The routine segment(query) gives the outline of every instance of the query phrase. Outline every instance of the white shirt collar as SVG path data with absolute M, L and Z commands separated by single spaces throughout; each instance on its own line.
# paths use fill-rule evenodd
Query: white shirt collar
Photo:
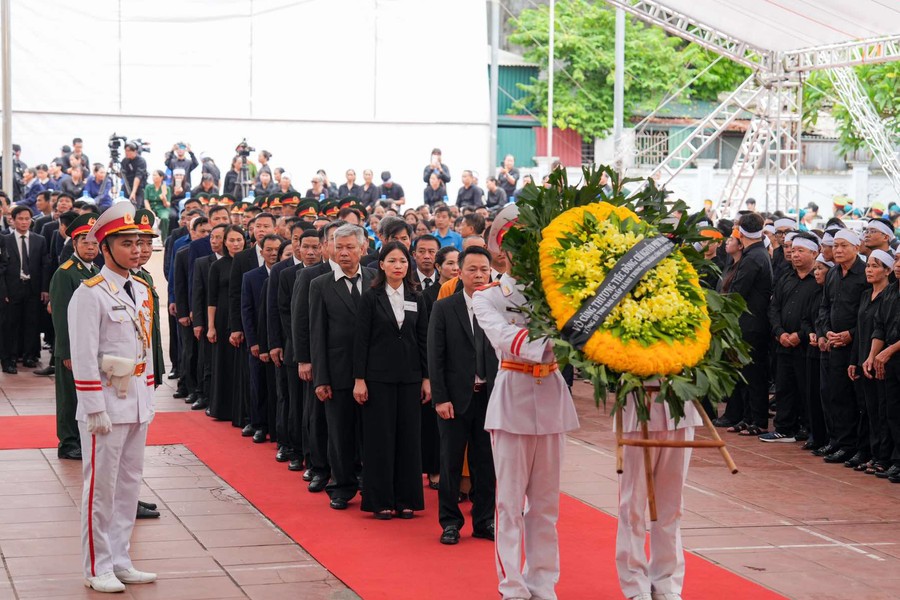
M 302 264 L 302 261 L 297 259 L 295 255 L 294 257 L 292 254 L 293 265 L 298 265 Z
M 337 272 L 341 272 L 341 268 L 340 265 L 331 259 L 329 259 L 328 262 L 331 267 L 332 271 Z
M 123 290 L 125 282 L 132 280 L 130 271 L 126 277 L 123 277 L 110 269 L 106 265 L 101 269 L 101 273 L 106 281 L 107 281 L 112 285 L 114 293 L 118 293 L 119 290 Z M 132 283 L 132 289 L 135 289 L 134 285 Z
M 333 264 L 334 270 L 333 272 L 335 281 L 341 280 L 345 275 L 343 271 L 340 266 L 336 264 Z M 354 276 L 358 275 L 361 276 L 362 274 L 362 269 L 361 265 L 358 265 L 357 270 Z
M 432 284 L 435 284 L 437 279 L 437 270 L 430 276 L 425 275 L 421 270 L 417 269 L 417 274 L 421 283 L 427 278 L 431 280 Z
M 217 261 L 223 257 L 223 254 L 219 253 L 214 253 Z
M 255 247 L 258 264 L 258 266 L 263 266 L 265 263 L 261 253 L 261 248 L 258 243 Z
M 404 299 L 404 285 L 401 281 L 401 285 L 396 289 L 393 288 L 388 284 L 385 285 L 385 289 L 389 297 L 393 296 L 397 296 Z

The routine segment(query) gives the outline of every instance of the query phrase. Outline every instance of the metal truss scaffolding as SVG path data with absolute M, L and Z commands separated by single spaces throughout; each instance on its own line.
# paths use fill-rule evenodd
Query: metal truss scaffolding
M 881 165 L 895 189 L 900 195 L 900 162 L 885 127 L 851 67 L 858 65 L 900 60 L 900 34 L 779 52 L 765 49 L 728 34 L 655 0 L 605 0 L 610 4 L 684 39 L 695 43 L 753 69 L 755 74 L 747 79 L 708 116 L 697 124 L 693 132 L 675 148 L 651 173 L 665 187 L 674 176 L 694 161 L 736 118 L 741 110 L 754 113 L 718 204 L 720 214 L 730 214 L 746 200 L 750 185 L 761 166 L 766 171 L 766 210 L 799 210 L 799 177 L 801 157 L 802 86 L 803 74 L 815 70 L 828 69 L 840 98 L 852 116 L 855 127 Z

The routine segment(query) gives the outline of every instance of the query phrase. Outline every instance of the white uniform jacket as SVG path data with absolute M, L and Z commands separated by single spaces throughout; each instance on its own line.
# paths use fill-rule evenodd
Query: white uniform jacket
M 88 414 L 106 411 L 113 424 L 150 422 L 154 413 L 154 376 L 150 343 L 152 332 L 152 298 L 145 282 L 128 276 L 136 300 L 131 299 L 124 288 L 125 279 L 104 266 L 99 275 L 84 281 L 74 293 L 68 308 L 68 317 L 72 366 L 78 402 L 76 419 L 85 423 Z M 119 398 L 116 389 L 101 371 L 101 359 L 106 354 L 146 364 L 143 373 L 132 377 L 129 383 L 126 398 Z
M 522 435 L 540 435 L 564 433 L 579 428 L 579 423 L 570 392 L 558 369 L 542 379 L 528 374 L 500 369 L 498 373 L 488 405 L 485 424 L 486 431 L 499 430 Z M 556 362 L 550 339 L 528 340 L 528 317 L 520 308 L 526 304 L 526 298 L 517 287 L 516 280 L 504 273 L 498 283 L 473 294 L 473 309 L 479 324 L 495 349 L 499 360 L 538 364 Z

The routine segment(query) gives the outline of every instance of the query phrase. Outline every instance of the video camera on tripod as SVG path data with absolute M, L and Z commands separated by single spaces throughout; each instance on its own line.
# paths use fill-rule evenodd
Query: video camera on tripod
M 235 150 L 238 156 L 245 158 L 249 157 L 250 152 L 256 151 L 256 149 L 248 145 L 245 137 L 236 147 Z
M 111 164 L 117 164 L 121 162 L 120 152 L 120 148 L 127 143 L 133 144 L 138 154 L 147 153 L 151 152 L 150 143 L 144 141 L 140 138 L 134 138 L 129 142 L 127 137 L 113 133 L 109 139 L 108 147 L 110 151 L 110 156 Z

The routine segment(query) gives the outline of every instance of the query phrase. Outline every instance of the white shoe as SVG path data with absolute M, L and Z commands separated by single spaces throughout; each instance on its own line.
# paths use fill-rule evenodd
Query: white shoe
M 653 600 L 653 599 L 650 593 L 642 593 L 635 596 L 629 598 L 629 600 Z
M 680 594 L 672 593 L 654 593 L 650 595 L 652 600 L 682 600 L 682 596 Z
M 99 592 L 110 593 L 124 592 L 126 588 L 122 582 L 117 578 L 115 574 L 111 572 L 107 572 L 97 576 L 86 578 L 84 582 L 85 586 Z
M 116 570 L 114 573 L 116 578 L 123 583 L 130 584 L 139 584 L 150 583 L 156 581 L 157 577 L 156 573 L 145 572 L 139 571 L 133 567 L 126 570 Z

